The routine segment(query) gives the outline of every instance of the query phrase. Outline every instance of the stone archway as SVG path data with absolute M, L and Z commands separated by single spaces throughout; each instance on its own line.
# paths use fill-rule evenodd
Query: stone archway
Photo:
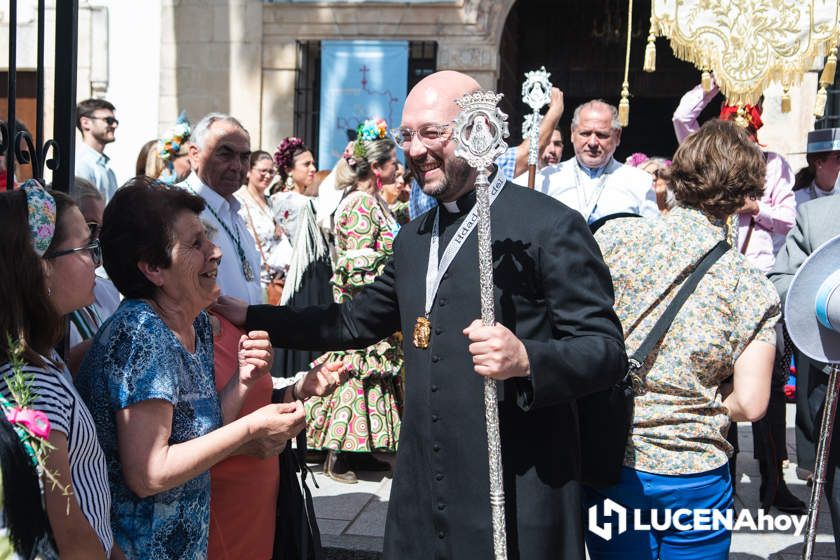
M 518 0 L 511 6 L 500 36 L 501 66 L 498 90 L 506 94 L 507 104 L 505 108 L 510 114 L 512 141 L 518 141 L 522 118 L 527 109 L 519 98 L 524 72 L 544 66 L 551 74 L 551 81 L 564 91 L 566 111 L 560 125 L 566 137 L 574 109 L 579 104 L 592 98 L 602 98 L 613 104 L 618 103 L 624 68 L 626 32 L 626 3 L 613 0 L 598 0 L 585 4 L 570 0 Z M 630 126 L 623 131 L 621 144 L 615 156 L 622 160 L 632 152 L 642 151 L 651 155 L 671 156 L 677 145 L 671 121 L 671 116 L 681 96 L 699 82 L 699 73 L 689 64 L 675 58 L 664 40 L 657 42 L 657 70 L 654 74 L 643 73 L 641 69 L 649 24 L 650 0 L 639 0 L 634 7 L 630 76 L 631 103 Z M 566 141 L 565 157 L 572 156 L 572 146 Z

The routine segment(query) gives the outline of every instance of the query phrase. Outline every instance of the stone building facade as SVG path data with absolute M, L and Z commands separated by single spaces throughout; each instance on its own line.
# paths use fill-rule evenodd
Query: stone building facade
M 78 99 L 102 95 L 116 104 L 121 122 L 117 142 L 109 148 L 121 181 L 128 177 L 140 145 L 173 123 L 182 109 L 194 120 L 211 110 L 234 113 L 251 132 L 253 147 L 272 148 L 282 137 L 298 132 L 295 101 L 300 102 L 302 44 L 329 39 L 390 39 L 435 44 L 434 68 L 459 70 L 474 76 L 485 88 L 498 88 L 503 62 L 499 57 L 506 26 L 516 4 L 520 10 L 532 0 L 378 0 L 374 2 L 346 0 L 149 0 L 127 3 L 122 0 L 80 0 Z M 770 148 L 791 156 L 794 167 L 804 160 L 795 153 L 803 151 L 805 134 L 814 125 L 811 114 L 816 88 L 816 74 L 809 73 L 801 86 L 793 89 L 793 113 L 782 114 L 775 108 L 781 93 L 772 88 L 767 94 L 767 123 L 761 138 Z M 34 31 L 32 19 L 23 18 L 18 32 L 22 42 L 31 41 Z M 19 48 L 19 66 L 32 68 L 31 47 Z M 19 0 L 20 13 L 31 13 L 36 0 Z M 603 91 L 603 97 L 617 102 L 619 82 L 613 91 Z M 576 2 L 560 0 L 559 9 L 573 9 Z M 0 45 L 0 66 L 6 61 L 5 45 Z M 47 98 L 47 126 L 50 130 L 51 101 Z M 48 38 L 50 13 L 56 0 L 48 1 Z M 563 29 L 550 30 L 562 41 Z M 659 50 L 669 48 L 660 39 Z M 52 89 L 47 75 L 47 92 Z

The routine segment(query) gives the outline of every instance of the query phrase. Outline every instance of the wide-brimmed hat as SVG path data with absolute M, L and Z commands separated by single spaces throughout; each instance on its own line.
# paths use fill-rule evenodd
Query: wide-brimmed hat
M 785 323 L 792 342 L 802 352 L 814 361 L 832 363 L 840 363 L 840 235 L 821 246 L 803 263 L 794 277 L 788 289 L 784 312 Z
M 807 136 L 806 154 L 812 154 L 836 151 L 840 151 L 840 128 L 830 128 L 810 131 Z

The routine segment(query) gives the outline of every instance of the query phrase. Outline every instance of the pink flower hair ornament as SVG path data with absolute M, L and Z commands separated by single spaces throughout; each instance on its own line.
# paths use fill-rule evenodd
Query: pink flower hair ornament
M 300 148 L 306 148 L 304 142 L 300 138 L 294 137 L 286 137 L 277 148 L 274 154 L 274 161 L 279 170 L 285 170 L 293 167 L 294 157 L 294 152 Z

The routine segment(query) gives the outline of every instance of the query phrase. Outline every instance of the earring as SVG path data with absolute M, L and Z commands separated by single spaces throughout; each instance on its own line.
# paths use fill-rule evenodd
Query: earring
M 382 183 L 381 178 L 379 173 L 375 173 L 377 191 L 381 191 L 382 187 Z
M 47 289 L 48 297 L 52 295 L 52 290 L 50 286 L 47 286 Z
M 286 177 L 285 184 L 285 189 L 288 190 L 293 190 L 295 185 L 293 178 L 290 175 Z

